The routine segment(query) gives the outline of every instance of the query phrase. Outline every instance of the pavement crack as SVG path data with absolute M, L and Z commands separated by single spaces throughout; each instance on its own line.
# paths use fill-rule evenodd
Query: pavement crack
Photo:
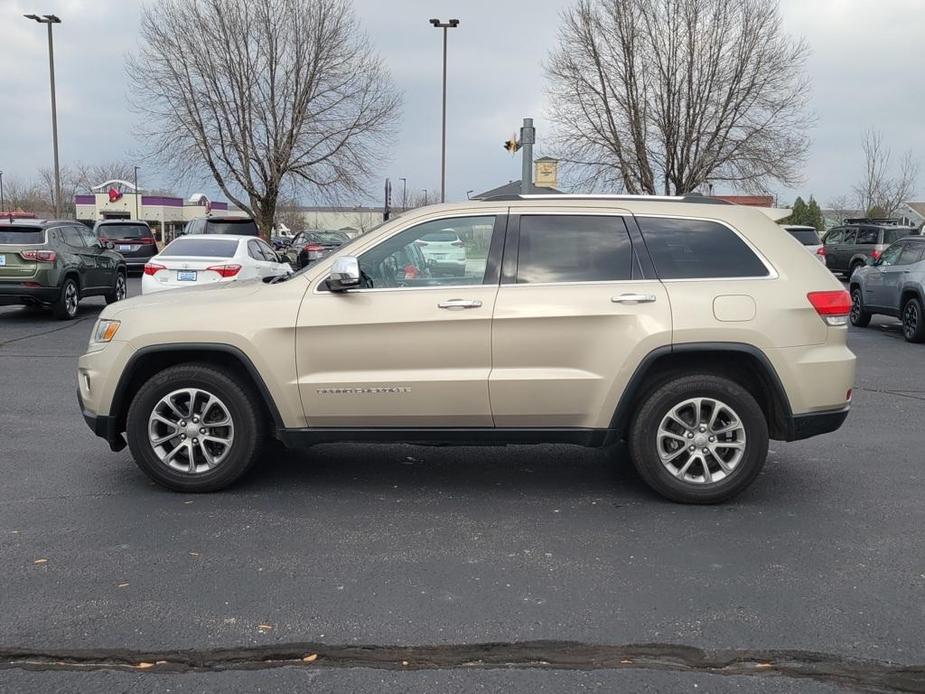
M 859 391 L 884 394 L 916 400 L 925 401 L 925 394 L 921 395 L 913 394 L 921 391 L 912 390 L 871 388 L 873 387 L 856 386 L 855 390 Z
M 344 645 L 308 642 L 247 647 L 182 650 L 130 650 L 126 649 L 40 650 L 0 646 L 0 668 L 39 671 L 123 670 L 144 672 L 175 673 L 264 669 L 280 667 L 320 667 L 407 670 L 530 668 L 561 670 L 640 669 L 700 673 L 729 676 L 780 676 L 830 683 L 868 692 L 925 692 L 925 665 L 906 666 L 882 660 L 868 660 L 802 650 L 707 650 L 675 644 L 644 644 L 612 645 L 565 641 L 529 641 L 521 642 L 398 646 L 376 645 Z
M 8 345 L 18 342 L 46 335 L 71 328 L 83 322 L 92 319 L 88 316 L 70 321 L 63 325 L 46 330 L 28 334 L 7 340 L 0 341 L 0 348 L 4 348 Z M 96 318 L 94 315 L 92 318 Z

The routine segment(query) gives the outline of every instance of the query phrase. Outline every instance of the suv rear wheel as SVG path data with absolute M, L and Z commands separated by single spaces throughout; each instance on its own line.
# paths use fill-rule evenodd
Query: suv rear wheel
M 117 271 L 114 282 L 113 290 L 105 295 L 105 300 L 107 305 L 125 299 L 127 292 L 127 286 L 126 273 L 122 271 Z
M 71 277 L 67 277 L 63 284 L 58 299 L 52 306 L 53 313 L 56 318 L 64 320 L 71 320 L 76 316 L 80 297 L 79 287 L 75 279 Z
M 920 343 L 925 341 L 925 312 L 921 301 L 916 297 L 910 297 L 903 306 L 902 311 L 902 325 L 904 338 L 908 341 L 914 343 Z
M 646 483 L 658 493 L 676 502 L 706 504 L 724 501 L 736 495 L 751 483 L 764 465 L 768 446 L 768 429 L 763 411 L 753 396 L 736 382 L 713 373 L 679 377 L 663 384 L 646 396 L 632 422 L 629 439 L 630 454 L 635 467 Z
M 225 371 L 205 364 L 185 364 L 168 368 L 152 377 L 139 389 L 128 410 L 126 425 L 128 444 L 136 463 L 151 479 L 172 490 L 184 492 L 205 492 L 219 490 L 235 482 L 250 468 L 258 456 L 263 434 L 263 421 L 253 395 L 242 387 Z

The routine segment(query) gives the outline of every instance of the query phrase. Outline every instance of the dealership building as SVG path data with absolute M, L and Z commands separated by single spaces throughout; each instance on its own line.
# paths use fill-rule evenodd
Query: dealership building
M 90 224 L 105 219 L 143 220 L 148 223 L 158 236 L 165 242 L 173 239 L 188 221 L 214 213 L 226 216 L 248 216 L 244 212 L 226 202 L 210 200 L 206 195 L 199 193 L 186 198 L 158 195 L 145 195 L 131 183 L 123 180 L 109 180 L 91 188 L 91 193 L 75 195 L 76 218 Z

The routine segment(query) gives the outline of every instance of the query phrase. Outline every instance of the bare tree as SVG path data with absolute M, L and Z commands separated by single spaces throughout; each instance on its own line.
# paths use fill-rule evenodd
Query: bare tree
M 857 206 L 866 214 L 889 217 L 895 214 L 900 205 L 911 197 L 915 189 L 919 172 L 919 165 L 910 152 L 904 154 L 895 173 L 891 173 L 892 151 L 883 142 L 882 132 L 870 128 L 865 134 L 862 146 L 865 157 L 865 169 L 864 178 L 853 188 Z
M 305 216 L 297 200 L 292 197 L 287 197 L 280 200 L 277 206 L 277 211 L 275 221 L 276 227 L 283 225 L 292 231 L 296 232 L 304 230 L 306 226 L 305 221 Z
M 808 144 L 805 132 L 813 120 L 804 110 L 808 82 L 802 71 L 809 51 L 805 41 L 792 39 L 783 32 L 776 0 L 580 0 L 563 14 L 559 44 L 547 64 L 556 154 L 577 177 L 577 184 L 595 189 L 615 189 L 633 193 L 687 193 L 708 182 L 726 182 L 747 190 L 765 190 L 773 180 L 790 186 L 797 182 Z
M 285 184 L 295 182 L 312 196 L 334 196 L 361 191 L 383 147 L 387 144 L 399 114 L 400 100 L 389 74 L 356 21 L 349 0 L 159 0 L 142 10 L 140 51 L 128 60 L 128 76 L 138 84 L 136 107 L 143 115 L 150 145 L 167 165 L 185 172 L 208 172 L 230 200 L 253 216 L 265 234 L 271 230 L 280 193 Z

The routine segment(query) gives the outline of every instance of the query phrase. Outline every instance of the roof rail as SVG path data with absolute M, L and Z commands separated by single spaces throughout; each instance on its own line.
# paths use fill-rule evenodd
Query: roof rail
M 512 194 L 491 196 L 478 199 L 485 201 L 546 200 L 629 200 L 688 203 L 727 205 L 734 203 L 693 193 L 680 196 L 666 196 L 654 195 L 581 193 L 579 194 Z
M 869 218 L 864 217 L 860 218 L 846 218 L 843 223 L 847 225 L 868 224 L 887 226 L 905 226 L 899 219 L 891 218 Z

